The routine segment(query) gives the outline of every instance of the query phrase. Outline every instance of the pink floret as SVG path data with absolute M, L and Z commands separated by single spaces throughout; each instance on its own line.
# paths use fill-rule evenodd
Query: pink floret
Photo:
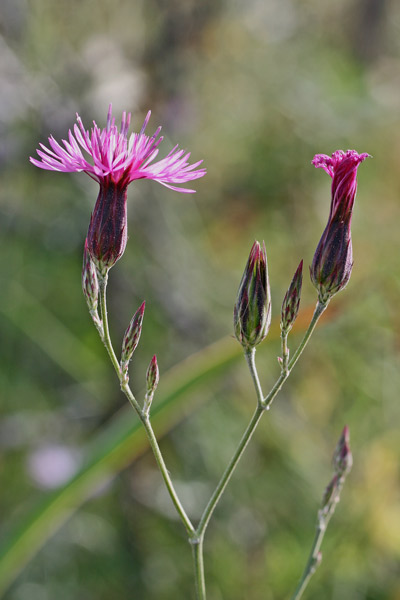
M 84 172 L 101 184 L 105 178 L 109 178 L 113 183 L 126 185 L 137 179 L 152 179 L 171 189 L 181 192 L 191 193 L 195 190 L 175 186 L 203 177 L 207 171 L 200 167 L 202 160 L 192 164 L 189 163 L 190 154 L 175 146 L 164 159 L 155 161 L 159 151 L 158 147 L 164 138 L 159 136 L 161 129 L 159 126 L 151 138 L 144 133 L 149 121 L 151 112 L 147 114 L 140 133 L 133 133 L 128 137 L 131 114 L 123 113 L 120 130 L 116 125 L 110 104 L 107 119 L 107 127 L 101 130 L 94 121 L 90 132 L 84 128 L 81 118 L 77 114 L 77 124 L 68 133 L 68 140 L 62 140 L 62 146 L 51 135 L 48 139 L 50 148 L 41 144 L 37 152 L 40 160 L 30 157 L 30 161 L 36 166 L 42 169 L 64 172 Z

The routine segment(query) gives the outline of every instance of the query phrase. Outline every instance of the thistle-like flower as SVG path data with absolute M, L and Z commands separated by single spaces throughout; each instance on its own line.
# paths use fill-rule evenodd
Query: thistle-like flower
M 115 124 L 110 104 L 106 128 L 100 129 L 95 122 L 90 132 L 85 129 L 79 116 L 73 130 L 69 130 L 68 140 L 63 140 L 64 148 L 50 135 L 49 140 L 50 149 L 41 144 L 37 152 L 41 160 L 30 158 L 31 162 L 36 166 L 43 169 L 65 172 L 84 172 L 99 183 L 100 189 L 96 204 L 91 217 L 88 233 L 88 249 L 100 275 L 104 276 L 122 255 L 125 249 L 127 238 L 127 187 L 133 181 L 139 179 L 152 179 L 176 191 L 190 193 L 195 191 L 175 186 L 205 176 L 206 170 L 198 168 L 202 161 L 191 164 L 188 161 L 191 155 L 175 146 L 164 159 L 154 162 L 159 152 L 158 147 L 163 138 L 159 136 L 161 127 L 150 137 L 144 133 L 150 118 L 150 110 L 139 133 L 133 133 L 128 137 L 131 115 L 123 112 L 120 130 Z
M 328 222 L 316 250 L 310 269 L 311 280 L 318 292 L 319 301 L 325 303 L 335 294 L 344 288 L 350 279 L 353 263 L 351 232 L 351 219 L 357 187 L 357 171 L 359 164 L 369 156 L 367 153 L 359 154 L 353 150 L 343 151 L 338 149 L 331 157 L 321 154 L 315 156 L 312 162 L 315 167 L 324 169 L 332 178 L 332 197 Z
M 234 307 L 234 330 L 237 340 L 241 343 L 245 350 L 249 350 L 253 348 L 263 340 L 264 340 L 268 333 L 271 321 L 271 299 L 268 272 L 267 258 L 264 242 L 262 249 L 258 241 L 253 244 L 239 288 L 236 303 Z
M 294 275 L 290 285 L 286 293 L 282 304 L 281 319 L 281 329 L 283 334 L 287 335 L 291 329 L 297 317 L 299 309 L 300 303 L 302 284 L 302 275 L 303 261 L 302 259 Z

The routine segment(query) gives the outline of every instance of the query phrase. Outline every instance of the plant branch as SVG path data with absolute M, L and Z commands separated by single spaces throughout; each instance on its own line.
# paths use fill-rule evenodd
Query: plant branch
M 177 512 L 190 538 L 195 535 L 195 529 L 190 520 L 180 501 L 173 484 L 164 460 L 148 415 L 140 406 L 130 388 L 129 384 L 123 380 L 121 368 L 114 351 L 109 331 L 106 297 L 107 275 L 103 278 L 100 278 L 99 285 L 100 291 L 99 298 L 102 321 L 103 321 L 104 335 L 103 341 L 120 382 L 121 389 L 138 415 L 144 427 L 152 450 L 169 494 Z
M 318 514 L 317 526 L 310 554 L 305 568 L 299 583 L 291 599 L 292 600 L 300 600 L 312 576 L 322 561 L 322 556 L 320 549 L 329 522 L 333 514 L 339 499 L 340 493 L 344 483 L 344 476 L 339 478 L 338 483 L 337 492 L 325 512 L 321 509 Z

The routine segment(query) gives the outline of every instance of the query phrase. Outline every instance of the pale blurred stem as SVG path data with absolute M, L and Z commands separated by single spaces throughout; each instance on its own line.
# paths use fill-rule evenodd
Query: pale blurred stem
M 322 559 L 322 555 L 320 553 L 320 549 L 329 521 L 333 514 L 339 499 L 340 493 L 344 483 L 344 477 L 341 477 L 338 484 L 338 491 L 334 498 L 330 504 L 327 513 L 324 515 L 320 510 L 318 517 L 316 531 L 311 550 L 305 569 L 298 585 L 291 599 L 292 600 L 299 600 L 303 594 L 313 574 L 314 574 Z
M 196 531 L 197 539 L 191 542 L 197 543 L 197 548 L 194 548 L 193 555 L 195 567 L 197 599 L 202 600 L 206 599 L 202 550 L 205 532 L 214 511 L 242 456 L 264 412 L 269 409 L 272 402 L 291 372 L 309 340 L 321 315 L 329 304 L 318 302 L 308 328 L 299 346 L 283 371 L 268 395 L 264 398 L 255 363 L 255 349 L 247 350 L 245 355 L 253 381 L 257 397 L 257 407 L 245 432 L 242 437 L 232 458 L 215 489 L 213 494 L 203 513 Z M 283 354 L 288 354 L 285 335 L 285 342 L 282 338 Z
M 123 380 L 120 365 L 114 351 L 110 336 L 108 323 L 106 293 L 108 275 L 103 278 L 99 277 L 99 298 L 101 317 L 103 322 L 104 334 L 103 341 L 120 382 L 121 389 L 138 415 L 144 427 L 152 450 L 170 496 L 177 512 L 190 538 L 194 536 L 195 530 L 180 501 L 174 487 L 166 466 L 147 412 L 141 408 L 132 392 L 128 383 Z

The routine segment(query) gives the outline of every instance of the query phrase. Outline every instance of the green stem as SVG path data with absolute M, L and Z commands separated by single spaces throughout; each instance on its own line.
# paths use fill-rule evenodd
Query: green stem
M 180 501 L 170 477 L 160 449 L 148 415 L 144 415 L 140 417 L 146 431 L 149 442 L 165 483 L 167 489 L 171 499 L 178 514 L 191 540 L 195 534 L 195 529 L 190 520 Z
M 203 553 L 203 547 L 204 535 L 203 535 L 192 541 L 192 549 L 195 577 L 196 596 L 197 600 L 206 600 L 206 593 L 204 572 Z
M 109 330 L 107 308 L 106 295 L 106 291 L 108 280 L 108 273 L 103 277 L 98 275 L 99 283 L 99 301 L 101 314 L 101 318 L 103 323 L 103 342 L 106 348 L 114 368 L 120 380 L 121 371 L 119 363 L 114 351 L 111 340 Z
M 152 450 L 170 496 L 178 514 L 191 539 L 195 534 L 195 529 L 185 511 L 179 499 L 169 474 L 160 449 L 153 429 L 151 425 L 149 416 L 146 411 L 142 410 L 131 390 L 129 384 L 123 380 L 120 365 L 117 359 L 113 348 L 109 331 L 106 296 L 107 279 L 107 275 L 103 278 L 99 278 L 99 284 L 100 292 L 99 297 L 101 316 L 103 323 L 104 334 L 103 341 L 120 382 L 121 389 L 134 409 L 137 413 L 144 427 Z

